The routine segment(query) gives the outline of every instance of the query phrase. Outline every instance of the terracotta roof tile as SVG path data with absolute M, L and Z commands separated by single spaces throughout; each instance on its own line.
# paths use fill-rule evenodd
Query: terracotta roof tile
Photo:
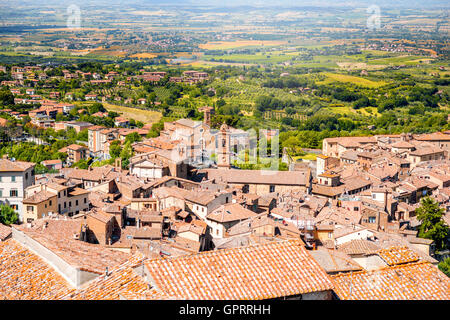
M 338 250 L 343 252 L 349 255 L 363 255 L 374 254 L 380 249 L 381 249 L 379 246 L 372 242 L 367 240 L 352 240 L 350 241 L 345 243 L 339 246 Z
M 395 265 L 418 261 L 420 257 L 411 250 L 406 247 L 389 247 L 391 248 L 383 249 L 377 251 L 378 256 L 380 256 L 389 266 Z
M 38 256 L 18 243 L 14 239 L 10 239 L 0 243 L 0 299 L 13 300 L 43 300 L 58 299 L 74 290 L 64 278 Z
M 80 222 L 72 221 L 69 220 L 65 222 L 71 222 L 71 226 L 67 226 L 67 232 L 61 232 L 61 226 L 63 228 L 65 220 L 59 220 L 60 223 L 52 225 L 49 220 L 46 228 L 34 225 L 31 228 L 26 225 L 14 226 L 14 228 L 24 233 L 51 251 L 69 264 L 82 270 L 99 274 L 103 273 L 106 267 L 111 267 L 123 263 L 129 256 L 129 254 L 106 249 L 98 245 L 88 243 L 74 239 L 75 223 L 81 226 Z
M 100 276 L 91 282 L 88 283 L 86 287 L 77 290 L 64 297 L 64 299 L 71 300 L 118 300 L 122 298 L 132 300 L 137 300 L 142 299 L 146 300 L 155 299 L 166 299 L 170 297 L 158 292 L 154 289 L 150 289 L 146 280 L 132 269 L 142 264 L 145 258 L 143 255 L 138 252 L 134 255 L 124 263 L 112 268 L 108 271 L 108 275 L 105 273 Z
M 342 274 L 331 276 L 335 285 L 335 292 L 341 300 L 450 300 L 450 278 L 448 277 L 437 268 L 428 262 L 418 262 L 388 267 L 378 270 Z
M 1 222 L 0 224 L 0 241 L 3 241 L 10 236 L 12 232 L 11 227 L 4 225 Z
M 309 254 L 299 241 L 282 241 L 263 245 L 259 245 L 214 251 L 168 259 L 149 260 L 144 263 L 158 290 L 178 299 L 194 299 L 199 300 L 222 299 L 232 300 L 241 299 L 266 299 L 322 291 L 331 290 L 333 286 L 329 278 L 325 272 Z
M 0 172 L 13 172 L 11 171 L 18 172 L 22 172 L 30 168 L 35 166 L 35 163 L 22 161 L 12 161 L 8 159 L 0 159 Z

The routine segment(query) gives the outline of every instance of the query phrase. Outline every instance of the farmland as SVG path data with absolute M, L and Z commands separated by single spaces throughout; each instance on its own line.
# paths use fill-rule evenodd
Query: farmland
M 105 108 L 128 117 L 154 122 L 167 117 L 175 118 L 187 117 L 202 120 L 198 108 L 207 105 L 215 107 L 214 127 L 224 122 L 239 128 L 273 127 L 285 132 L 315 132 L 330 136 L 332 132 L 365 134 L 369 127 L 376 130 L 394 132 L 407 129 L 419 132 L 443 128 L 448 109 L 450 66 L 448 62 L 448 22 L 438 9 L 431 9 L 425 13 L 397 8 L 385 8 L 381 30 L 367 30 L 367 8 L 339 6 L 331 8 L 274 8 L 267 10 L 256 7 L 238 7 L 233 10 L 179 5 L 162 7 L 141 3 L 131 3 L 128 11 L 122 12 L 115 7 L 84 5 L 81 29 L 73 30 L 65 28 L 66 23 L 61 12 L 66 9 L 63 5 L 26 7 L 28 12 L 10 9 L 3 16 L 9 25 L 0 30 L 0 63 L 17 64 L 23 63 L 54 64 L 60 77 L 64 68 L 73 72 L 83 65 L 83 72 L 119 72 L 120 77 L 104 84 L 90 84 L 79 78 L 45 83 L 48 89 L 39 89 L 38 95 L 51 90 L 72 91 L 78 104 L 88 94 L 96 94 L 103 98 Z M 194 70 L 208 73 L 209 79 L 198 83 L 174 83 L 170 78 L 183 78 L 183 71 Z M 163 71 L 168 75 L 156 82 L 141 80 L 144 72 Z M 310 147 L 318 147 L 319 141 L 302 137 Z
M 150 110 L 144 110 L 140 109 L 121 106 L 108 103 L 105 103 L 104 106 L 107 110 L 119 113 L 123 117 L 128 119 L 132 119 L 146 123 L 154 123 L 159 121 L 162 117 L 161 113 L 156 111 Z

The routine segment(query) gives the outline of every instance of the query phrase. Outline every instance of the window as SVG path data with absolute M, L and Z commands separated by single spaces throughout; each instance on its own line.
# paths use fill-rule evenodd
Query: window
M 85 199 L 84 197 L 84 203 L 88 202 L 87 201 L 86 197 Z
M 66 202 L 64 202 L 64 208 L 66 208 Z
M 51 207 L 52 204 L 52 200 L 49 200 L 49 204 Z
M 275 192 L 275 186 L 274 185 L 270 185 L 269 190 L 269 192 Z
M 25 173 L 25 180 L 29 179 L 28 178 L 28 173 Z
M 11 182 L 15 182 L 16 180 L 16 176 L 11 176 Z
M 333 233 L 332 232 L 328 232 L 328 238 L 331 239 L 333 235 Z
M 376 221 L 376 217 L 369 217 L 368 220 L 369 223 L 375 223 Z
M 0 189 L 0 197 L 3 197 L 3 189 Z
M 76 206 L 78 206 L 78 202 L 80 201 L 76 200 Z
M 10 190 L 10 197 L 18 197 L 18 191 L 17 189 L 14 189 Z
M 27 221 L 27 223 L 31 223 L 35 220 L 32 218 L 28 218 Z
M 34 211 L 34 207 L 32 206 L 27 206 L 27 211 L 31 211 L 32 213 Z
M 354 211 L 359 211 L 359 207 L 354 207 Z

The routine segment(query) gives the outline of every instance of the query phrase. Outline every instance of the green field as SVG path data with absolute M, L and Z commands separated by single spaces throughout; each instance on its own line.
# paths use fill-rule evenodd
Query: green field
M 349 75 L 332 73 L 324 73 L 324 75 L 328 78 L 321 83 L 325 84 L 336 81 L 338 82 L 351 83 L 356 85 L 365 87 L 370 88 L 377 88 L 386 85 L 387 83 L 383 81 L 374 81 L 359 77 Z

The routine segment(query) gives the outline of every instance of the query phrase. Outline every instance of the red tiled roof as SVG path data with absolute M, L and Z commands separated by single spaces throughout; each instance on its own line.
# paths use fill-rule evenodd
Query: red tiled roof
M 4 225 L 1 222 L 0 225 L 0 241 L 2 241 L 4 240 L 11 235 L 12 232 L 11 227 Z
M 245 208 L 237 203 L 231 203 L 222 205 L 211 213 L 207 215 L 207 219 L 215 221 L 221 223 L 247 219 L 248 218 L 255 217 L 256 213 Z
M 142 264 L 145 258 L 143 255 L 138 252 L 124 263 L 118 266 L 112 268 L 108 271 L 108 275 L 104 274 L 100 276 L 88 284 L 85 288 L 79 289 L 67 295 L 64 299 L 71 300 L 118 300 L 122 298 L 132 300 L 138 299 L 153 300 L 168 299 L 169 297 L 156 291 L 155 289 L 149 289 L 149 286 L 143 277 L 142 277 L 132 269 Z
M 110 249 L 106 249 L 100 246 L 73 239 L 73 235 L 76 229 L 72 224 L 81 223 L 78 221 L 50 220 L 46 220 L 48 228 L 43 229 L 39 226 L 26 227 L 26 225 L 14 226 L 14 228 L 24 233 L 40 244 L 48 249 L 72 266 L 77 267 L 81 270 L 101 274 L 104 272 L 106 267 L 111 267 L 123 263 L 129 258 L 129 254 L 114 251 Z M 61 228 L 57 229 L 56 226 L 62 227 L 69 222 L 71 225 L 67 228 L 69 232 L 64 232 Z M 55 226 L 54 230 L 50 231 L 53 225 Z
M 0 159 L 0 171 L 3 172 L 22 172 L 30 168 L 35 166 L 35 163 L 22 161 L 12 161 L 8 159 Z
M 419 256 L 411 250 L 406 247 L 394 247 L 396 246 L 385 249 L 382 249 L 376 252 L 388 265 L 395 265 L 412 262 L 415 262 L 419 260 Z
M 350 241 L 345 243 L 339 246 L 339 250 L 349 255 L 360 255 L 375 254 L 380 248 L 379 246 L 372 242 L 367 240 L 352 240 Z
M 228 300 L 245 299 L 265 299 L 331 290 L 333 286 L 327 274 L 309 254 L 299 241 L 291 240 L 259 245 L 214 251 L 168 259 L 146 260 L 145 265 L 157 289 L 162 292 L 178 299 L 197 300 L 224 299 Z
M 341 300 L 450 300 L 450 279 L 436 267 L 427 262 L 419 262 L 383 268 L 379 270 L 340 274 L 335 276 L 331 276 L 335 285 L 335 292 Z
M 58 299 L 74 290 L 64 278 L 38 256 L 18 243 L 14 239 L 10 239 L 0 243 L 0 299 L 5 300 L 49 300 Z

